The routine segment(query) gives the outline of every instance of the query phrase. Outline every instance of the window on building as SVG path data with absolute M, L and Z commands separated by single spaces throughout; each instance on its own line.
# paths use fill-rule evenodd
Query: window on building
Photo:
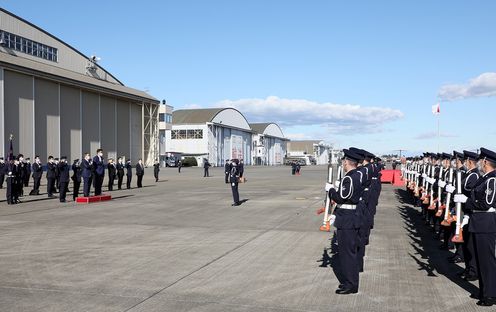
M 189 129 L 187 130 L 172 130 L 171 133 L 171 139 L 203 139 L 203 130 L 201 129 Z
M 172 123 L 172 114 L 166 114 L 166 123 Z
M 159 113 L 159 122 L 165 122 L 165 114 L 163 113 Z
M 58 60 L 58 49 L 48 46 L 14 34 L 1 30 L 0 31 L 0 38 L 2 38 L 4 43 L 2 45 L 7 48 L 13 50 L 27 54 L 45 59 L 50 61 L 57 62 Z

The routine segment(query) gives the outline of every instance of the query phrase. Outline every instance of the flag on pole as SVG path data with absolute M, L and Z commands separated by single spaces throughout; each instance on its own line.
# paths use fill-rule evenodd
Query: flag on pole
M 432 106 L 432 112 L 435 116 L 436 115 L 440 114 L 440 104 L 438 103 Z

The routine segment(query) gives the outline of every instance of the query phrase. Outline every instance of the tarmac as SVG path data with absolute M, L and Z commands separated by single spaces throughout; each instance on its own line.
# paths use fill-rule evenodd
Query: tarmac
M 233 208 L 230 186 L 224 183 L 223 168 L 210 168 L 211 177 L 204 178 L 202 168 L 184 168 L 180 174 L 173 168 L 162 168 L 159 182 L 154 181 L 151 167 L 147 169 L 143 188 L 110 192 L 113 201 L 90 204 L 77 204 L 71 201 L 67 203 L 41 196 L 26 196 L 21 204 L 9 206 L 5 201 L 5 191 L 0 191 L 0 311 L 133 311 L 380 311 L 495 311 L 496 307 L 480 308 L 469 298 L 470 292 L 477 292 L 477 282 L 466 282 L 455 276 L 462 266 L 448 263 L 446 259 L 452 252 L 440 250 L 431 230 L 423 224 L 418 209 L 410 205 L 403 189 L 384 184 L 365 260 L 365 271 L 361 273 L 359 293 L 354 295 L 338 295 L 334 293 L 339 283 L 339 255 L 334 252 L 332 233 L 318 231 L 323 219 L 315 213 L 325 199 L 324 185 L 327 169 L 323 166 L 302 166 L 302 176 L 291 176 L 289 167 L 245 167 L 246 182 L 239 187 L 243 205 Z

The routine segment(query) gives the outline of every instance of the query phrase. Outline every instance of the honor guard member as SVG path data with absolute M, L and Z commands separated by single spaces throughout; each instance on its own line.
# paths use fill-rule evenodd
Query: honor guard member
M 0 157 L 0 189 L 2 189 L 5 178 L 6 165 L 3 157 Z
M 233 159 L 232 161 L 230 175 L 230 179 L 231 187 L 233 198 L 233 202 L 232 206 L 239 206 L 240 204 L 238 188 L 239 178 L 238 161 L 237 159 Z
M 452 183 L 454 184 L 449 184 L 449 181 L 446 181 L 447 185 L 443 188 L 445 188 L 446 192 L 452 194 L 456 188 L 452 185 L 455 184 L 456 186 L 456 174 L 459 170 L 461 173 L 462 181 L 466 178 L 466 174 L 467 170 L 464 164 L 464 154 L 453 150 L 453 157 L 455 161 L 455 170 L 453 174 L 453 178 Z M 449 263 L 457 263 L 464 262 L 463 243 L 455 243 L 455 252 L 453 256 L 448 258 Z M 451 209 L 451 215 L 456 215 L 456 210 L 455 205 L 453 201 L 449 205 L 453 207 L 446 207 L 446 209 Z M 455 233 L 457 224 L 456 222 L 451 222 L 450 227 L 450 232 L 451 234 Z M 463 275 L 464 271 L 459 274 L 459 276 Z M 465 234 L 462 230 L 462 235 L 465 236 Z M 451 192 L 447 189 L 453 190 Z M 463 187 L 463 182 L 462 183 L 462 189 Z M 476 156 L 478 155 L 474 153 Z
M 357 206 L 357 211 L 361 217 L 360 224 L 358 231 L 359 242 L 358 247 L 358 256 L 357 254 L 359 272 L 363 272 L 363 260 L 365 253 L 365 247 L 368 243 L 368 235 L 370 232 L 371 217 L 372 219 L 371 212 L 368 207 L 369 197 L 369 190 L 371 182 L 369 175 L 368 161 L 370 161 L 370 157 L 368 152 L 362 149 L 351 147 L 350 146 L 349 150 L 361 156 L 362 159 L 358 161 L 357 171 L 361 174 L 360 178 L 362 189 L 364 190 L 359 203 Z
M 101 149 L 97 149 L 97 154 L 93 159 L 94 176 L 95 182 L 94 181 L 95 196 L 101 195 L 102 193 L 102 188 L 104 177 L 105 171 L 103 154 L 103 150 Z
M 80 159 L 75 159 L 72 165 L 72 169 L 73 173 L 71 177 L 71 179 L 73 182 L 73 201 L 76 201 L 76 199 L 79 195 L 79 191 L 81 182 L 82 172 L 81 164 L 79 160 Z
M 451 166 L 451 161 L 452 155 L 447 153 L 442 153 L 440 159 L 441 157 L 441 167 L 443 170 L 442 178 L 438 182 L 438 186 L 441 187 L 441 194 L 439 194 L 439 203 L 438 207 L 440 207 L 446 203 L 447 192 L 443 191 L 448 182 L 449 174 L 449 170 Z M 440 224 L 440 229 L 443 233 L 443 243 L 438 248 L 444 250 L 449 250 L 451 246 L 451 237 L 452 233 L 451 230 L 451 226 L 444 226 Z M 438 222 L 441 223 L 444 219 L 445 213 L 444 215 L 444 209 L 442 215 L 438 217 Z M 450 207 L 445 207 L 445 209 L 450 209 Z
M 108 180 L 108 189 L 109 191 L 113 191 L 113 187 L 116 175 L 116 167 L 112 158 L 109 158 L 107 166 L 109 182 Z
M 475 258 L 475 248 L 472 234 L 469 230 L 470 220 L 470 216 L 472 215 L 472 211 L 466 209 L 466 205 L 462 203 L 462 208 L 464 216 L 463 228 L 462 229 L 463 241 L 462 246 L 465 265 L 465 270 L 459 275 L 464 279 L 468 281 L 475 281 L 478 277 L 478 273 L 477 264 Z M 477 164 L 479 155 L 476 153 L 464 150 L 463 153 L 463 157 L 465 161 L 466 172 L 462 176 L 462 192 L 465 196 L 470 197 L 472 191 L 475 187 L 480 176 Z
M 471 211 L 469 226 L 469 230 L 472 234 L 475 248 L 475 257 L 478 268 L 479 288 L 479 293 L 477 305 L 484 306 L 493 306 L 496 302 L 496 199 L 496 153 L 485 148 L 480 148 L 479 165 L 483 174 L 477 181 L 476 184 L 469 197 L 463 194 L 455 194 L 454 201 L 458 203 L 466 203 L 465 209 Z
M 142 161 L 141 157 L 138 161 L 138 162 L 136 165 L 137 185 L 138 188 L 141 188 L 142 186 L 142 181 L 144 174 L 144 166 L 142 162 Z
M 55 165 L 53 156 L 49 156 L 48 158 L 47 167 L 47 171 L 46 175 L 47 181 L 47 189 L 48 197 L 50 198 L 54 197 L 53 193 L 55 192 L 55 187 L 56 169 L 56 165 Z
M 7 188 L 6 192 L 6 196 L 7 202 L 9 205 L 16 204 L 15 199 L 14 201 L 15 183 L 15 171 L 16 169 L 12 160 L 9 160 L 6 164 L 5 168 L 6 182 Z
M 158 182 L 159 178 L 160 165 L 158 161 L 159 160 L 156 160 L 153 166 L 154 166 L 154 172 L 155 182 Z
M 180 159 L 177 164 L 178 168 L 178 173 L 181 173 L 181 169 L 183 165 L 182 166 L 182 162 Z
M 132 170 L 131 159 L 127 160 L 125 167 L 126 169 L 126 175 L 127 179 L 126 184 L 126 188 L 129 189 L 131 188 L 132 174 Z
M 242 178 L 244 173 L 244 163 L 242 159 L 239 161 L 238 168 L 240 178 Z
M 363 191 L 360 179 L 360 174 L 357 169 L 357 165 L 362 156 L 344 148 L 343 167 L 345 174 L 337 189 L 330 183 L 326 184 L 326 191 L 328 191 L 331 202 L 337 204 L 334 214 L 335 221 L 334 224 L 337 230 L 338 253 L 341 266 L 343 279 L 342 283 L 336 291 L 337 294 L 350 294 L 358 292 L 359 282 L 358 253 L 358 246 L 359 240 L 358 235 L 358 231 L 360 224 L 360 217 L 356 209 L 362 195 Z
M 225 182 L 226 184 L 229 183 L 229 180 L 231 165 L 229 158 L 228 161 L 227 159 L 224 167 L 225 171 Z
M 67 157 L 63 156 L 62 156 L 57 167 L 58 167 L 59 175 L 59 201 L 62 202 L 66 202 L 66 194 L 67 192 L 70 179 L 70 171 L 69 173 L 70 168 L 68 164 L 67 163 Z
M 124 174 L 124 165 L 123 158 L 121 157 L 119 157 L 116 165 L 118 182 L 118 189 L 120 190 L 122 189 L 122 185 Z
M 39 189 L 43 172 L 42 163 L 41 165 L 40 157 L 36 154 L 32 168 L 33 185 L 33 189 L 30 193 L 30 195 L 40 195 Z
M 89 197 L 90 195 L 90 189 L 92 182 L 92 161 L 89 153 L 85 153 L 81 165 L 82 169 L 83 187 L 83 193 L 84 197 Z

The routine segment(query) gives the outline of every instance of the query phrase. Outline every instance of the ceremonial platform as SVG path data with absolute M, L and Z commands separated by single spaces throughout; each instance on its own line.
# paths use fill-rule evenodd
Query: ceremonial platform
M 333 234 L 319 231 L 323 219 L 314 212 L 322 205 L 325 194 L 324 187 L 327 171 L 325 166 L 304 166 L 300 177 L 291 176 L 291 167 L 246 167 L 245 175 L 250 182 L 239 186 L 240 197 L 245 202 L 240 206 L 232 207 L 231 188 L 224 181 L 223 168 L 210 168 L 211 178 L 203 178 L 203 168 L 183 168 L 180 174 L 173 168 L 160 170 L 160 182 L 155 183 L 150 168 L 146 172 L 143 188 L 108 192 L 113 199 L 82 206 L 73 202 L 61 203 L 56 199 L 47 199 L 46 195 L 26 197 L 21 205 L 6 205 L 4 190 L 0 190 L 0 310 L 4 312 L 130 311 L 134 312 L 193 311 L 275 311 L 464 311 L 490 311 L 494 308 L 479 308 L 469 294 L 476 291 L 477 282 L 466 282 L 455 276 L 461 266 L 447 263 L 448 251 L 440 251 L 430 229 L 424 226 L 416 208 L 410 205 L 402 188 L 384 183 L 370 244 L 366 251 L 365 272 L 361 273 L 359 293 L 355 295 L 335 295 L 340 270 L 338 256 L 333 248 Z
M 76 203 L 80 204 L 95 203 L 95 202 L 108 201 L 112 199 L 112 196 L 108 194 L 101 194 L 103 195 L 84 197 L 77 197 L 76 199 Z

